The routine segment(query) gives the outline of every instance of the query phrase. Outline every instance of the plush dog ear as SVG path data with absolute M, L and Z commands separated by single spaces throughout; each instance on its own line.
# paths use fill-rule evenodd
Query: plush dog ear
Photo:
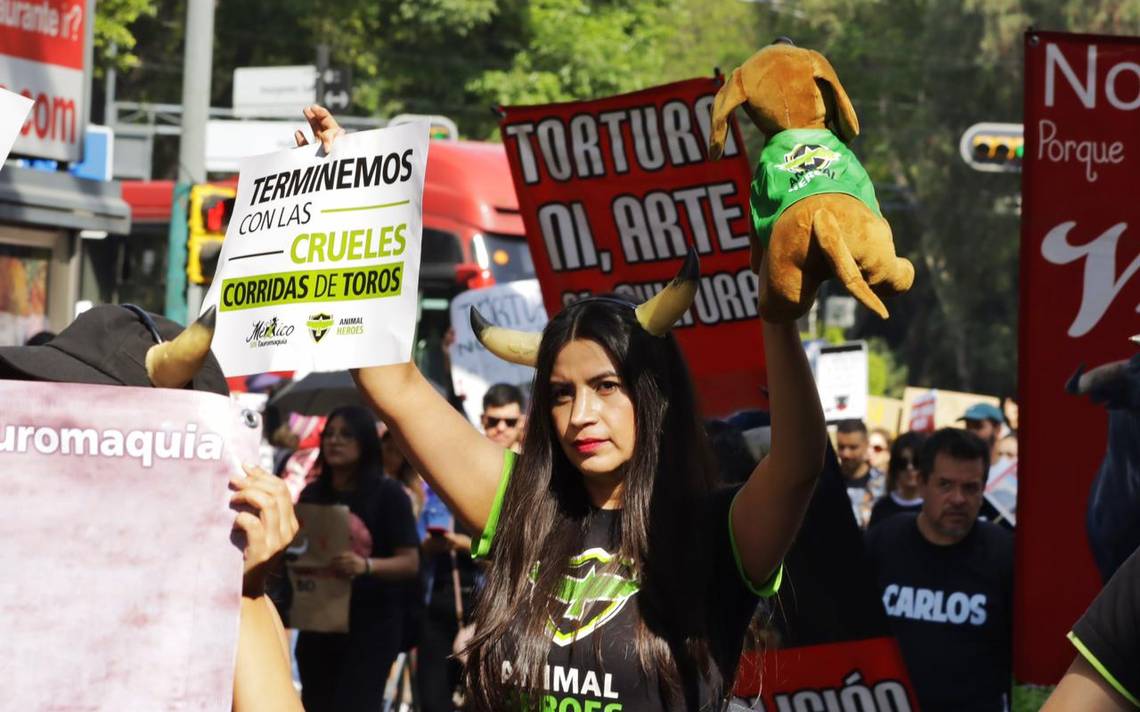
M 723 155 L 728 129 L 728 120 L 733 110 L 745 102 L 747 98 L 743 85 L 741 68 L 737 67 L 715 96 L 712 112 L 712 120 L 709 139 L 709 158 L 713 160 L 718 159 Z
M 811 55 L 813 71 L 813 75 L 816 80 L 826 82 L 831 89 L 837 114 L 834 118 L 841 138 L 844 142 L 848 142 L 859 134 L 859 124 L 857 116 L 849 99 L 832 66 L 822 54 L 812 50 Z

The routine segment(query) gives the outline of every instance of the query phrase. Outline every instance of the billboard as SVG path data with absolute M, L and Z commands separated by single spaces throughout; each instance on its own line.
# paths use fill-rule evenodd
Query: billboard
M 88 121 L 94 0 L 39 0 L 35 2 L 0 2 L 0 86 L 32 99 L 35 103 L 13 148 L 13 154 L 65 161 L 77 161 L 81 158 L 83 139 Z
M 1083 389 L 1075 376 L 1087 369 L 1117 362 L 1116 379 L 1136 378 L 1137 350 L 1128 338 L 1140 331 L 1140 230 L 1140 204 L 1136 200 L 1135 178 L 1140 161 L 1140 38 L 1029 32 L 1025 38 L 1025 154 L 1023 158 L 1019 375 L 1020 393 L 1019 465 L 1033 484 L 1018 491 L 1015 605 L 1015 676 L 1028 683 L 1055 683 L 1075 655 L 1064 636 L 1101 587 L 1121 549 L 1131 551 L 1140 541 L 1140 472 L 1136 471 L 1140 409 L 1135 390 L 1119 379 L 1103 393 Z

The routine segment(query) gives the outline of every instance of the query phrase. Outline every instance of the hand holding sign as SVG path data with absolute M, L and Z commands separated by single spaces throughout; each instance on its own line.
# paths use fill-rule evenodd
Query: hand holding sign
M 243 549 L 244 565 L 243 595 L 256 597 L 264 592 L 266 579 L 272 563 L 293 540 L 300 526 L 293 511 L 291 495 L 284 481 L 256 467 L 243 466 L 246 477 L 234 476 L 230 481 L 230 485 L 236 492 L 229 502 L 240 510 L 235 519 L 234 528 L 243 532 L 245 540 Z
M 320 149 L 313 149 L 300 131 L 295 138 L 300 147 L 243 160 L 235 204 L 216 275 L 204 305 L 218 307 L 218 332 L 212 347 L 227 375 L 282 370 L 329 371 L 410 361 L 417 305 L 423 185 L 428 146 L 427 125 L 414 123 L 346 135 L 326 109 L 315 105 L 304 110 Z
M 326 152 L 330 150 L 334 141 L 346 133 L 340 126 L 330 112 L 322 106 L 315 104 L 302 110 L 308 121 L 316 140 L 320 141 Z M 299 129 L 294 136 L 298 147 L 304 146 L 310 143 Z

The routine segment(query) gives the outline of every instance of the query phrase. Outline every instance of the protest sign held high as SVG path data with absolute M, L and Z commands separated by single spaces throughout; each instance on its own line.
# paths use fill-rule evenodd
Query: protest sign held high
M 215 278 L 204 305 L 218 305 L 218 323 L 213 349 L 228 376 L 276 370 L 331 370 L 410 361 L 418 294 L 423 187 L 428 140 L 426 123 L 410 123 L 391 128 L 353 134 L 338 140 L 327 157 L 312 145 L 243 160 L 237 195 Z
M 720 80 L 695 79 L 594 101 L 506 108 L 501 128 L 537 273 L 548 312 L 554 314 L 573 301 L 590 294 L 617 292 L 639 303 L 656 294 L 675 274 L 690 245 L 700 253 L 702 276 L 695 303 L 675 332 L 689 363 L 705 412 L 722 414 L 763 404 L 763 357 L 757 315 L 758 281 L 748 268 L 749 229 L 748 206 L 750 170 L 735 122 L 722 161 L 709 162 L 706 148 L 712 103 Z
M 0 422 L 0 466 L 4 487 L 0 503 L 0 567 L 5 572 L 0 584 L 0 670 L 4 670 L 3 708 L 14 710 L 71 709 L 110 710 L 193 709 L 214 712 L 230 711 L 243 565 L 241 550 L 230 541 L 235 512 L 227 506 L 229 478 L 256 458 L 260 423 L 224 396 L 201 392 L 0 380 L 0 401 L 6 404 Z
M 1135 365 L 1130 376 L 1117 379 L 1106 392 L 1078 394 L 1077 372 L 1135 357 L 1137 349 L 1128 339 L 1140 331 L 1136 314 L 1140 298 L 1140 211 L 1135 186 L 1140 157 L 1140 99 L 1137 95 L 1140 38 L 1029 32 L 1025 41 L 1025 145 L 1022 205 L 1019 387 L 1020 391 L 1019 468 L 1025 470 L 1033 485 L 1018 489 L 1014 643 L 1016 677 L 1024 682 L 1055 683 L 1075 656 L 1065 636 L 1101 587 L 1116 562 L 1140 544 L 1140 472 L 1136 469 L 1140 404 L 1135 401 Z M 1057 586 L 1058 561 L 1063 561 L 1064 586 Z

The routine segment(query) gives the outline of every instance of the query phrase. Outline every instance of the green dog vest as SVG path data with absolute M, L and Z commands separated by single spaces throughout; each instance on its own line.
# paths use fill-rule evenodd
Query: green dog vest
M 882 217 L 869 175 L 849 148 L 827 129 L 789 129 L 773 135 L 764 147 L 751 184 L 750 208 L 755 233 L 764 247 L 768 246 L 773 226 L 785 210 L 799 200 L 814 195 L 830 193 L 848 194 L 862 201 L 878 216 Z

